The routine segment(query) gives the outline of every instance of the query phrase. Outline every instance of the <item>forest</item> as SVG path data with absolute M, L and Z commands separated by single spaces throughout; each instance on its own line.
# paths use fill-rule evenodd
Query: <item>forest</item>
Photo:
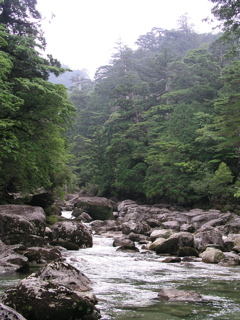
M 20 0 L 16 1 L 4 0 L 0 2 L 0 107 L 0 198 L 5 202 L 9 194 L 37 192 L 40 188 L 56 193 L 84 191 L 88 194 L 107 197 L 115 197 L 120 200 L 128 198 L 144 203 L 166 203 L 183 206 L 238 210 L 240 191 L 240 112 L 239 5 L 238 1 L 211 0 L 214 5 L 212 11 L 222 26 L 221 33 L 201 34 L 195 32 L 187 15 L 180 16 L 177 29 L 168 30 L 156 27 L 136 39 L 137 49 L 132 49 L 121 43 L 117 43 L 116 51 L 108 65 L 99 66 L 93 81 L 83 72 L 73 74 L 71 88 L 49 81 L 50 75 L 63 76 L 66 69 L 51 55 L 44 59 L 40 53 L 46 45 L 40 24 L 31 22 L 40 20 L 40 15 L 36 8 L 36 1 Z

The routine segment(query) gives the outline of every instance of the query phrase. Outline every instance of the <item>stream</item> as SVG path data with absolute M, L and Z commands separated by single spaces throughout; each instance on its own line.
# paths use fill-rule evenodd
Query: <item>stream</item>
M 163 320 L 185 319 L 204 320 L 208 319 L 235 320 L 240 319 L 240 267 L 224 267 L 212 264 L 206 264 L 201 262 L 187 263 L 175 263 L 171 264 L 162 262 L 163 257 L 153 254 L 130 253 L 118 251 L 112 245 L 114 239 L 98 236 L 94 236 L 94 240 L 93 247 L 73 252 L 69 251 L 65 253 L 66 260 L 79 269 L 93 281 L 93 290 L 99 301 L 98 307 L 101 311 L 102 316 L 102 320 L 126 320 L 130 319 Z M 201 303 L 172 303 L 160 302 L 157 297 L 158 291 L 164 288 L 173 288 L 187 290 L 194 290 L 203 295 L 207 302 Z
M 97 306 L 100 310 L 102 316 L 101 320 L 173 320 L 177 319 L 208 320 L 212 319 L 225 320 L 240 320 L 240 266 L 234 267 L 226 267 L 198 262 L 165 263 L 161 261 L 166 257 L 152 253 L 148 253 L 143 250 L 137 253 L 117 251 L 113 245 L 113 238 L 102 236 L 93 235 L 93 247 L 74 251 L 63 251 L 63 255 L 66 261 L 77 268 L 91 279 L 93 291 L 99 302 Z M 171 302 L 160 302 L 157 296 L 158 292 L 165 288 L 172 288 L 198 291 L 208 302 L 197 303 Z M 16 284 L 20 279 L 27 276 L 15 273 L 0 273 L 0 295 L 9 287 Z M 66 213 L 65 217 L 69 217 Z

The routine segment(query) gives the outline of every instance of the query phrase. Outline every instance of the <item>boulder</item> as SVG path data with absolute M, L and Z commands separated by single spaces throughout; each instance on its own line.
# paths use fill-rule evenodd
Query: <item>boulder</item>
M 78 216 L 78 220 L 82 221 L 83 222 L 88 223 L 94 220 L 92 218 L 88 213 L 84 212 L 83 212 Z
M 59 247 L 63 248 L 67 250 L 72 250 L 76 251 L 80 249 L 81 248 L 77 245 L 71 242 L 62 240 L 58 240 L 60 241 L 52 241 L 51 240 L 50 245 Z
M 151 230 L 150 226 L 145 222 L 143 221 L 144 222 L 133 221 L 129 221 L 131 222 L 126 222 L 122 224 L 122 233 L 127 235 L 131 233 L 141 234 L 145 235 L 149 235 L 149 234 Z
M 220 250 L 215 248 L 208 247 L 200 256 L 201 257 L 203 262 L 208 263 L 219 263 L 222 259 L 226 258 L 225 257 L 224 253 Z
M 76 207 L 89 214 L 93 220 L 109 220 L 113 219 L 113 206 L 111 201 L 105 198 L 99 197 L 79 197 L 76 201 L 74 205 Z
M 165 253 L 173 255 L 177 255 L 180 248 L 185 247 L 193 247 L 194 243 L 194 239 L 192 234 L 187 232 L 180 232 L 172 235 L 167 239 L 166 239 L 160 244 L 158 246 L 156 250 L 157 255 L 158 254 Z
M 29 263 L 28 258 L 17 253 L 16 253 L 10 249 L 6 249 L 6 251 L 0 254 L 0 265 L 3 269 L 11 271 L 24 272 L 28 271 L 29 269 Z
M 150 219 L 147 219 L 146 223 L 147 221 L 147 223 L 151 228 L 160 227 L 162 223 L 160 223 L 162 222 L 158 220 L 153 218 L 148 218 Z
M 65 285 L 73 290 L 82 291 L 87 291 L 91 290 L 91 280 L 87 277 L 80 271 L 74 267 L 67 263 L 58 261 L 54 261 L 54 262 L 49 263 L 43 267 L 40 271 L 35 274 L 34 275 L 34 276 L 43 281 L 48 281 L 52 283 L 61 284 Z
M 224 238 L 224 245 L 227 251 L 232 251 L 235 246 L 235 249 L 240 248 L 240 234 L 229 234 L 228 236 Z
M 162 223 L 163 227 L 167 229 L 170 229 L 175 231 L 179 231 L 180 229 L 181 223 L 179 221 L 175 220 L 173 221 L 167 221 Z
M 59 259 L 62 257 L 60 250 L 57 248 L 52 248 L 30 247 L 25 250 L 23 254 L 24 254 L 25 257 L 27 257 L 29 262 L 32 263 L 34 262 L 35 263 L 41 264 L 49 262 L 54 260 Z
M 184 247 L 180 247 L 177 253 L 178 256 L 181 257 L 188 257 L 186 256 L 194 257 L 198 257 L 199 255 L 199 253 L 195 248 L 186 246 Z
M 118 238 L 114 238 L 113 245 L 115 247 L 122 246 L 126 246 L 124 247 L 130 246 L 128 247 L 134 246 L 134 242 L 129 239 L 122 237 L 116 237 Z
M 127 245 L 122 246 L 118 247 L 116 251 L 120 251 L 135 252 L 139 252 L 139 249 L 135 246 L 134 242 L 133 244 Z
M 239 234 L 240 232 L 240 218 L 237 216 L 233 216 L 231 221 L 230 221 L 222 226 L 219 226 L 218 229 L 221 233 L 225 235 L 232 234 Z
M 164 243 L 166 239 L 164 238 L 157 238 L 154 242 L 149 245 L 149 250 L 157 251 L 159 246 L 161 248 L 162 243 Z
M 97 234 L 105 233 L 109 231 L 116 231 L 118 230 L 118 226 L 117 226 L 115 221 L 113 220 L 93 220 L 89 225 L 93 231 Z
M 16 311 L 13 309 L 1 303 L 0 304 L 0 319 L 5 320 L 26 320 L 25 318 Z
M 205 250 L 207 246 L 213 246 L 224 247 L 224 243 L 221 232 L 214 228 L 210 227 L 209 227 L 205 229 L 200 229 L 194 236 L 194 244 L 195 248 L 199 251 L 203 251 Z
M 76 245 L 81 248 L 88 247 L 92 247 L 92 235 L 89 229 L 79 221 L 75 221 L 70 220 L 66 221 L 61 221 L 56 223 L 51 227 L 53 232 L 53 241 L 63 241 L 72 243 Z
M 212 220 L 218 219 L 221 215 L 221 212 L 218 210 L 214 210 L 204 211 L 197 209 L 193 210 L 191 210 L 191 213 L 197 213 L 196 215 L 192 217 L 191 222 L 195 229 L 196 230 L 197 230 L 203 226 L 203 225 Z
M 46 217 L 43 209 L 39 207 L 35 207 L 24 205 L 0 205 L 0 237 L 3 242 L 7 244 L 13 244 L 22 243 L 28 245 L 32 243 L 36 238 L 34 237 L 44 237 Z
M 157 254 L 165 254 L 176 255 L 178 251 L 179 247 L 179 245 L 178 247 L 179 242 L 178 238 L 173 238 L 169 237 L 171 238 L 165 239 L 162 242 L 160 237 L 159 240 L 161 243 L 160 242 L 155 250 Z
M 224 253 L 224 257 L 219 263 L 220 265 L 229 267 L 236 266 L 240 264 L 240 257 L 239 255 L 232 252 L 226 252 Z
M 195 230 L 194 226 L 192 224 L 188 224 L 186 223 L 182 225 L 181 224 L 180 231 L 184 232 L 188 232 L 193 233 Z
M 132 240 L 133 242 L 137 242 L 142 244 L 144 243 L 148 243 L 148 237 L 144 235 L 138 234 L 132 232 L 128 235 L 128 239 Z
M 161 301 L 178 302 L 203 302 L 204 300 L 202 296 L 198 293 L 194 291 L 188 291 L 175 289 L 169 288 L 168 289 L 164 289 L 162 290 L 158 293 L 158 297 Z
M 173 234 L 172 230 L 168 229 L 156 229 L 152 231 L 150 235 L 150 239 L 151 241 L 155 241 L 158 238 L 163 238 L 167 239 L 168 238 Z
M 96 320 L 100 318 L 100 314 L 95 306 L 96 300 L 89 297 L 85 291 L 90 289 L 90 280 L 78 270 L 68 264 L 60 262 L 54 262 L 47 265 L 37 273 L 34 273 L 11 288 L 5 291 L 2 297 L 3 303 L 8 306 L 13 307 L 27 319 L 36 320 L 76 320 L 80 319 L 87 320 Z

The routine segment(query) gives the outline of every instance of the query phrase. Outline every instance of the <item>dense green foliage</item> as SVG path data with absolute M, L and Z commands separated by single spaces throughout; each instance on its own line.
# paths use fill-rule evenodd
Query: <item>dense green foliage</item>
M 120 43 L 110 64 L 99 68 L 96 73 L 94 86 L 80 90 L 76 89 L 71 93 L 70 98 L 77 108 L 78 117 L 74 127 L 69 134 L 73 142 L 74 164 L 79 180 L 79 187 L 90 190 L 96 194 L 106 196 L 115 196 L 122 199 L 128 197 L 150 202 L 162 201 L 182 205 L 202 205 L 220 207 L 237 204 L 240 184 L 239 180 L 240 148 L 239 127 L 240 123 L 239 105 L 240 63 L 237 56 L 233 58 L 226 54 L 230 45 L 218 40 L 219 35 L 197 33 L 189 26 L 187 17 L 183 16 L 179 21 L 179 30 L 166 30 L 154 28 L 148 33 L 139 37 L 137 41 L 138 48 L 134 51 Z
M 0 7 L 0 176 L 0 198 L 12 192 L 31 192 L 39 188 L 54 190 L 70 182 L 72 168 L 78 177 L 78 187 L 101 196 L 138 199 L 149 202 L 166 202 L 189 206 L 200 205 L 224 208 L 237 206 L 240 195 L 240 137 L 239 133 L 240 121 L 239 95 L 240 83 L 240 61 L 237 53 L 239 38 L 238 1 L 211 0 L 214 4 L 213 13 L 223 24 L 223 34 L 197 34 L 190 25 L 187 15 L 179 18 L 179 28 L 172 30 L 154 28 L 145 35 L 138 36 L 136 51 L 120 43 L 109 65 L 100 66 L 92 82 L 83 71 L 73 73 L 70 86 L 68 75 L 63 76 L 59 81 L 68 81 L 69 93 L 63 85 L 50 78 L 51 73 L 57 76 L 65 71 L 50 54 L 46 60 L 39 52 L 45 48 L 45 41 L 39 25 L 40 16 L 36 8 L 36 0 L 0 0 Z M 68 160 L 66 132 L 71 141 L 72 159 L 69 167 Z M 77 115 L 74 125 L 68 128 L 75 115 Z
M 7 0 L 1 0 L 0 5 L 0 105 L 1 110 L 0 117 L 0 196 L 4 197 L 11 192 L 32 192 L 40 188 L 54 189 L 64 184 L 70 175 L 70 169 L 67 165 L 68 158 L 66 140 L 64 136 L 75 109 L 68 99 L 68 93 L 63 85 L 55 85 L 47 81 L 51 71 L 57 75 L 63 72 L 58 61 L 49 56 L 45 60 L 38 51 L 44 50 L 45 42 L 38 24 L 40 15 L 36 9 L 36 1 L 22 0 L 13 1 Z

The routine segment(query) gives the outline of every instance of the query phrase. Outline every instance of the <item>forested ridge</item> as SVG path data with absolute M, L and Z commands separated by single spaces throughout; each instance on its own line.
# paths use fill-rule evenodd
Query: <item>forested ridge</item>
M 117 44 L 116 51 L 109 64 L 99 67 L 93 81 L 83 74 L 72 77 L 73 84 L 68 92 L 64 86 L 49 82 L 50 73 L 58 75 L 64 71 L 59 62 L 50 55 L 47 59 L 42 57 L 37 48 L 45 49 L 45 40 L 37 23 L 28 22 L 33 18 L 39 21 L 40 17 L 36 9 L 36 1 L 21 0 L 14 2 L 6 0 L 0 2 L 0 65 L 1 106 L 0 125 L 0 191 L 2 199 L 12 192 L 33 192 L 39 188 L 50 190 L 63 190 L 67 186 L 69 192 L 81 189 L 93 195 L 132 199 L 150 203 L 163 202 L 177 205 L 215 207 L 224 210 L 237 207 L 240 195 L 239 167 L 240 163 L 240 142 L 239 133 L 240 111 L 239 105 L 240 65 L 238 50 L 239 34 L 238 12 L 239 4 L 234 2 L 211 0 L 215 5 L 213 12 L 223 25 L 223 32 L 219 34 L 200 34 L 194 31 L 187 14 L 179 18 L 179 28 L 168 30 L 157 27 L 136 39 L 137 49 L 132 49 L 121 43 Z
M 152 203 L 163 202 L 188 206 L 198 205 L 225 209 L 229 206 L 233 207 L 238 203 L 239 191 L 239 77 L 240 64 L 238 53 L 233 54 L 233 48 L 237 46 L 237 37 L 226 40 L 226 34 L 197 34 L 189 22 L 188 15 L 179 18 L 179 28 L 174 30 L 154 28 L 146 34 L 139 36 L 136 42 L 138 46 L 136 51 L 119 42 L 110 64 L 101 67 L 97 70 L 94 82 L 81 90 L 76 89 L 71 92 L 70 99 L 77 108 L 78 117 L 74 127 L 69 134 L 73 143 L 72 150 L 75 156 L 74 165 L 79 178 L 79 186 L 101 196 L 136 199 Z

